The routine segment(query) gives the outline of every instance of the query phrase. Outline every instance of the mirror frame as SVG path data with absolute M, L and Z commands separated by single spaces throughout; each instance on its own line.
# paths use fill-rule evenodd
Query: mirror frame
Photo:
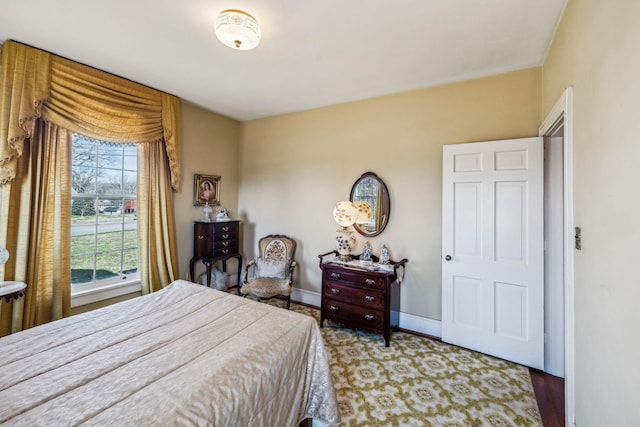
M 386 228 L 389 218 L 391 209 L 389 192 L 387 187 L 383 181 L 374 173 L 369 171 L 364 173 L 356 180 L 351 189 L 350 196 L 350 201 L 354 202 L 354 194 L 357 187 L 362 180 L 366 178 L 371 178 L 375 179 L 380 187 L 380 192 L 383 200 L 378 200 L 376 208 L 379 209 L 382 214 L 381 222 L 378 228 L 372 232 L 368 232 L 357 224 L 353 224 L 354 229 L 363 236 L 368 237 L 378 236 Z

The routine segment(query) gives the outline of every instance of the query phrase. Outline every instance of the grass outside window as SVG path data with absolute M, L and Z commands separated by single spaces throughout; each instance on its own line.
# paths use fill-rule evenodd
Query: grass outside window
M 126 229 L 115 231 L 99 232 L 95 234 L 72 235 L 71 242 L 72 264 L 71 268 L 72 284 L 79 284 L 122 276 L 136 272 L 138 263 L 137 256 L 137 233 L 135 229 Z M 119 215 L 100 214 L 97 222 L 98 226 L 104 224 L 121 224 L 125 221 L 131 221 L 135 218 L 133 214 Z M 96 224 L 95 214 L 90 216 L 75 216 L 71 219 L 73 224 Z M 93 275 L 95 265 L 95 280 Z

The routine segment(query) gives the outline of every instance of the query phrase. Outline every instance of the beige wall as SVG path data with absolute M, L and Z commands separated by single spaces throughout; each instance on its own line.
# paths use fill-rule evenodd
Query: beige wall
M 182 185 L 180 190 L 175 196 L 176 229 L 178 237 L 178 249 L 180 277 L 186 279 L 189 273 L 189 261 L 193 253 L 193 222 L 202 218 L 201 208 L 193 206 L 194 174 L 221 175 L 220 188 L 220 204 L 227 208 L 233 218 L 237 218 L 238 206 L 238 142 L 240 138 L 240 123 L 236 121 L 208 111 L 189 103 L 182 102 Z M 229 267 L 234 268 L 234 261 L 229 261 Z M 202 264 L 198 263 L 198 272 L 202 270 Z M 214 207 L 214 214 L 218 211 L 218 207 Z
M 370 239 L 376 255 L 384 243 L 394 259 L 408 258 L 409 262 L 401 292 L 401 312 L 439 320 L 441 316 L 440 268 L 441 226 L 441 165 L 443 144 L 535 136 L 541 121 L 540 112 L 541 72 L 536 68 L 486 78 L 243 123 L 240 156 L 239 213 L 244 222 L 244 254 L 252 257 L 257 238 L 270 233 L 285 233 L 299 242 L 296 258 L 300 264 L 297 287 L 320 293 L 320 274 L 317 255 L 333 249 L 336 224 L 331 215 L 336 202 L 348 197 L 353 182 L 364 172 L 373 171 L 387 183 L 391 198 L 391 212 L 388 227 L 381 235 Z
M 640 425 L 640 406 L 638 402 L 640 343 L 638 337 L 640 286 L 637 269 L 640 239 L 640 228 L 637 220 L 640 209 L 640 169 L 636 161 L 640 158 L 640 25 L 636 22 L 640 16 L 640 0 L 570 0 L 543 69 L 543 115 L 547 114 L 566 86 L 574 86 L 574 186 L 575 224 L 583 229 L 583 250 L 575 252 L 575 307 L 576 421 L 578 426 L 623 426 Z

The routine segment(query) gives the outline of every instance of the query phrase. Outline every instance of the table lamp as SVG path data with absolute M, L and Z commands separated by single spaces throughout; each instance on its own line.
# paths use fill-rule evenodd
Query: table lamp
M 343 261 L 350 261 L 350 253 L 355 245 L 356 241 L 353 235 L 353 231 L 350 227 L 357 222 L 359 224 L 368 222 L 371 216 L 371 206 L 366 202 L 352 202 L 347 200 L 338 202 L 334 208 L 333 213 L 334 220 L 342 227 L 336 230 L 337 234 L 335 238 L 336 244 L 336 249 Z

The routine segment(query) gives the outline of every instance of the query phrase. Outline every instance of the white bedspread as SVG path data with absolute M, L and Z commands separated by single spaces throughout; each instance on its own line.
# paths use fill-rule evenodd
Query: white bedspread
M 327 356 L 317 324 L 313 318 L 183 281 L 177 281 L 161 291 L 91 312 L 74 316 L 34 328 L 0 339 L 0 423 L 29 426 L 46 425 L 138 425 L 295 426 L 304 418 L 314 418 L 331 425 L 337 424 L 340 419 Z

